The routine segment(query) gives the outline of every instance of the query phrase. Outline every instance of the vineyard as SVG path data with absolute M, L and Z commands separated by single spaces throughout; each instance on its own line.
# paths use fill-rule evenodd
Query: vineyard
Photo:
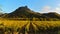
M 60 21 L 20 21 L 16 20 L 18 21 L 14 20 L 0 20 L 0 34 L 60 34 Z

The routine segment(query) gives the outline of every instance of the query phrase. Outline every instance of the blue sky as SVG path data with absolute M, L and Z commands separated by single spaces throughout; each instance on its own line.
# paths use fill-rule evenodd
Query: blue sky
M 5 13 L 9 13 L 13 11 L 19 7 L 27 5 L 31 10 L 38 12 L 45 12 L 43 11 L 48 12 L 48 10 L 51 11 L 56 11 L 57 13 L 58 9 L 60 12 L 60 7 L 59 9 L 60 6 L 60 0 L 0 0 L 0 7 L 3 11 Z M 59 13 L 59 12 L 58 11 L 58 13 Z

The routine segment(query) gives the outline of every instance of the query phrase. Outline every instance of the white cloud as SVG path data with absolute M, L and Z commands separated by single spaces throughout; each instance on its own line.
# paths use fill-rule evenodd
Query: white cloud
M 43 7 L 43 9 L 41 9 L 40 13 L 46 13 L 51 12 L 55 12 L 60 14 L 60 7 L 55 7 L 53 10 L 52 7 L 48 6 L 44 6 L 46 7 Z
M 51 8 L 50 6 L 46 6 L 42 8 L 40 12 L 41 13 L 45 13 L 50 12 Z
M 45 11 L 49 11 L 51 7 L 47 6 L 46 6 L 41 10 Z
M 57 5 L 60 6 L 60 4 Z
M 56 10 L 52 11 L 60 14 L 60 7 L 58 7 L 54 9 Z

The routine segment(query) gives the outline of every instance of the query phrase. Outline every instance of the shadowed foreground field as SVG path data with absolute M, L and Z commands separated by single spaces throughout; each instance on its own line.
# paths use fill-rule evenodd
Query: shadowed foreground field
M 60 34 L 60 21 L 22 21 L 10 20 L 0 20 L 0 34 Z

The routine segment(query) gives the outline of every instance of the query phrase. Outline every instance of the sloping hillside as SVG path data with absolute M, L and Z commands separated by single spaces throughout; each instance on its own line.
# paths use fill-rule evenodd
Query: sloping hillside
M 33 20 L 34 17 L 36 19 L 34 20 L 39 20 L 43 21 L 47 20 L 51 21 L 49 20 L 55 20 L 53 21 L 58 20 L 60 20 L 60 15 L 56 13 L 46 13 L 42 14 L 35 12 L 31 10 L 26 6 L 21 6 L 23 7 L 20 7 L 14 11 L 5 15 L 5 16 L 2 17 L 5 18 L 12 18 L 10 19 L 16 18 L 14 19 L 22 18 L 26 19 L 27 18 Z

